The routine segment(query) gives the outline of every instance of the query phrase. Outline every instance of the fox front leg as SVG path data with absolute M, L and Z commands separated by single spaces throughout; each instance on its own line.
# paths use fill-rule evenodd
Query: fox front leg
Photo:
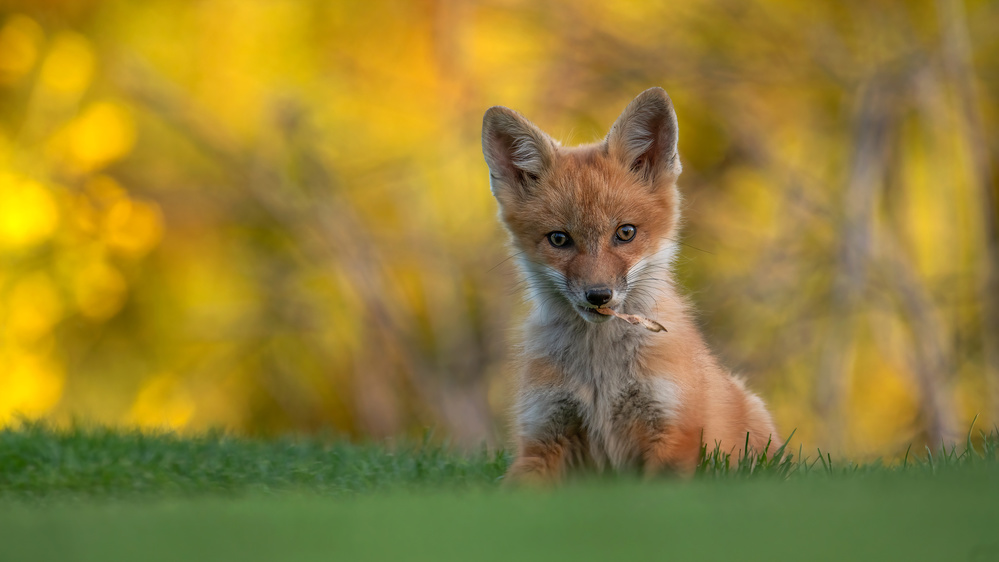
M 575 400 L 567 396 L 537 395 L 521 401 L 518 419 L 519 433 L 516 458 L 506 473 L 505 479 L 507 483 L 557 483 L 563 479 L 568 469 L 586 465 L 589 454 L 588 439 L 578 404 Z
M 508 470 L 505 477 L 505 481 L 510 484 L 553 484 L 562 481 L 568 468 L 573 464 L 572 460 L 577 454 L 580 445 L 568 436 L 560 436 L 542 441 L 538 440 L 525 443 L 518 447 L 517 457 Z
M 679 476 L 683 478 L 693 477 L 700 457 L 701 443 L 699 432 L 684 432 L 676 427 L 664 427 L 660 428 L 644 428 L 638 431 L 637 441 L 642 452 L 643 473 L 647 479 L 663 474 Z

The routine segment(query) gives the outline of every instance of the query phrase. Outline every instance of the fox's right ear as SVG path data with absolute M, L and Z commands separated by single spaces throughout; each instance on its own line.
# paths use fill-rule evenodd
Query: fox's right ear
M 637 96 L 627 107 L 612 127 L 607 138 L 608 150 L 626 167 L 654 185 L 659 177 L 677 178 L 682 169 L 677 152 L 678 134 L 677 119 L 670 98 L 662 88 L 650 88 Z
M 482 143 L 484 156 L 490 171 L 490 186 L 494 196 L 499 197 L 506 193 L 526 196 L 551 165 L 558 143 L 516 112 L 501 106 L 494 106 L 487 110 L 483 120 Z

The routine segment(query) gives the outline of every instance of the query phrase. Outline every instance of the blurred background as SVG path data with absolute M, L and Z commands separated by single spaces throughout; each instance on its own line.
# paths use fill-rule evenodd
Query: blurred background
M 908 446 L 964 437 L 975 415 L 984 430 L 999 421 L 999 248 L 996 170 L 999 68 L 999 3 L 988 1 L 614 1 L 448 0 L 336 2 L 313 0 L 0 0 L 0 425 L 27 418 L 198 431 L 215 427 L 253 435 L 322 431 L 362 439 L 414 436 L 432 427 L 437 437 L 468 446 L 504 443 L 510 391 L 509 351 L 524 311 L 480 151 L 481 115 L 492 104 L 516 108 L 566 145 L 599 140 L 632 97 L 653 84 L 667 88 L 678 112 L 687 227 L 677 273 L 699 309 L 704 333 L 722 360 L 767 399 L 785 436 L 796 428 L 794 444 L 862 457 L 899 455 Z

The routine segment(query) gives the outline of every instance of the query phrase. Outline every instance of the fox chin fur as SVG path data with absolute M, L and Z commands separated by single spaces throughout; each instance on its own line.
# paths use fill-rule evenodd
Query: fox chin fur
M 628 105 L 602 142 L 566 149 L 515 111 L 500 106 L 489 108 L 484 117 L 482 142 L 493 192 L 527 286 L 532 307 L 524 328 L 515 406 L 516 457 L 507 474 L 508 481 L 556 482 L 577 469 L 641 470 L 648 474 L 664 472 L 692 474 L 698 463 L 702 444 L 736 455 L 762 452 L 778 435 L 763 401 L 717 363 L 696 325 L 691 308 L 674 283 L 671 268 L 678 250 L 681 198 L 675 182 L 682 169 L 677 151 L 678 125 L 670 98 L 660 87 L 644 91 Z M 657 334 L 596 312 L 597 306 L 651 318 L 667 329 Z

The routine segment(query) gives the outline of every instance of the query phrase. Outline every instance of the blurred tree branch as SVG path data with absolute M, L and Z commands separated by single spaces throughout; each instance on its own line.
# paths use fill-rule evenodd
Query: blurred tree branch
M 368 230 L 365 220 L 358 215 L 351 202 L 338 193 L 338 183 L 308 142 L 296 140 L 299 125 L 306 120 L 301 107 L 286 102 L 280 110 L 278 131 L 299 163 L 300 176 L 297 180 L 287 174 L 264 153 L 249 154 L 161 77 L 134 57 L 120 64 L 119 81 L 121 88 L 225 165 L 225 169 L 238 172 L 237 185 L 291 237 L 306 263 L 323 268 L 333 265 L 350 279 L 350 285 L 360 298 L 360 317 L 353 319 L 364 344 L 354 361 L 355 413 L 366 435 L 394 436 L 403 429 L 402 412 L 421 403 L 433 406 L 436 420 L 446 424 L 449 432 L 459 440 L 478 439 L 489 430 L 489 412 L 484 403 L 484 389 L 478 383 L 482 365 L 472 364 L 472 377 L 463 384 L 433 376 L 436 368 L 416 342 L 418 321 L 406 307 L 393 306 L 391 296 L 396 290 L 386 276 L 389 262 L 378 245 L 359 243 L 358 234 Z M 272 392 L 290 413 L 297 406 L 282 399 L 270 382 Z M 421 399 L 404 407 L 408 393 L 415 393 Z M 463 327 L 458 330 L 467 335 L 474 331 Z M 271 290 L 281 285 L 272 282 Z

